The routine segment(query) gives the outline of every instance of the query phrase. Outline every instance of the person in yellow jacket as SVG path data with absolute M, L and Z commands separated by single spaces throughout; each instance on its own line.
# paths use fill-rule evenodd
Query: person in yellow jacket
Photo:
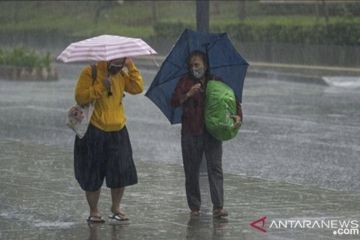
M 129 186 L 137 183 L 137 174 L 135 165 L 133 160 L 131 144 L 126 126 L 126 118 L 123 103 L 124 91 L 133 94 L 140 94 L 144 89 L 144 85 L 142 77 L 140 73 L 130 58 L 124 58 L 108 61 L 101 61 L 96 63 L 96 79 L 93 83 L 91 66 L 85 67 L 82 71 L 78 80 L 75 91 L 75 97 L 76 101 L 80 106 L 95 101 L 95 106 L 88 130 L 82 140 L 76 136 L 74 150 L 74 162 L 75 176 L 82 189 L 85 191 L 86 198 L 89 205 L 90 211 L 88 222 L 97 222 L 101 223 L 105 221 L 101 216 L 97 206 L 100 195 L 100 190 L 105 178 L 106 180 L 106 186 L 110 188 L 112 201 L 111 212 L 110 218 L 120 221 L 125 221 L 129 219 L 124 212 L 120 209 L 120 203 L 126 186 Z M 122 68 L 127 67 L 127 72 Z

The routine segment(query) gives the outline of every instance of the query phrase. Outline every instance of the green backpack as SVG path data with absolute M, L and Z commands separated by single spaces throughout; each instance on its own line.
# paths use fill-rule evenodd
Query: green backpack
M 211 134 L 217 139 L 222 141 L 232 139 L 238 134 L 239 128 L 234 128 L 234 119 L 231 117 L 237 114 L 236 103 L 236 99 L 235 95 L 233 91 L 229 86 L 222 82 L 214 80 L 210 80 L 207 85 L 206 91 L 205 104 L 205 124 L 208 131 Z

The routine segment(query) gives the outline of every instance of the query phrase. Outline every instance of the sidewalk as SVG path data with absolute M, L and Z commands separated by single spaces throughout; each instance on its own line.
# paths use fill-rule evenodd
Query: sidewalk
M 360 235 L 346 236 L 335 236 L 332 229 L 274 229 L 269 227 L 272 220 L 345 220 L 360 220 L 360 195 L 274 182 L 235 175 L 225 174 L 225 206 L 230 214 L 227 220 L 217 220 L 212 218 L 211 210 L 212 208 L 206 178 L 201 178 L 203 203 L 200 217 L 191 219 L 186 203 L 183 171 L 181 166 L 136 160 L 140 184 L 128 188 L 125 193 L 122 206 L 131 219 L 130 224 L 124 225 L 115 224 L 108 221 L 102 225 L 88 226 L 85 220 L 88 215 L 86 202 L 83 194 L 73 176 L 72 149 L 6 140 L 0 140 L 0 170 L 1 174 L 0 211 L 0 239 L 68 239 L 90 239 L 94 240 L 107 239 L 242 239 L 250 240 L 265 239 L 277 240 L 282 239 L 302 240 L 317 239 L 358 239 Z M 110 194 L 108 189 L 103 188 L 100 203 L 100 210 L 105 218 L 109 213 Z M 266 215 L 265 233 L 252 228 L 249 223 Z
M 311 83 L 323 85 L 327 85 L 327 83 L 324 79 L 324 77 L 335 76 L 344 76 L 342 77 L 350 76 L 354 77 L 355 76 L 360 78 L 360 69 L 356 68 L 333 66 L 322 66 L 308 65 L 286 64 L 277 63 L 255 62 L 249 62 L 249 66 L 247 76 L 254 77 L 275 78 L 278 80 L 286 80 L 290 81 Z M 141 67 L 151 69 L 158 70 L 165 57 L 165 56 L 153 55 L 155 56 L 148 56 L 136 57 L 136 64 Z

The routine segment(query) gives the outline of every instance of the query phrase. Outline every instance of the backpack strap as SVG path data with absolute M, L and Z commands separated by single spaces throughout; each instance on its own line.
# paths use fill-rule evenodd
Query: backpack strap
M 94 83 L 96 80 L 97 75 L 97 71 L 96 64 L 91 64 L 91 70 L 92 70 L 91 74 L 93 81 L 92 80 L 92 85 L 94 85 Z

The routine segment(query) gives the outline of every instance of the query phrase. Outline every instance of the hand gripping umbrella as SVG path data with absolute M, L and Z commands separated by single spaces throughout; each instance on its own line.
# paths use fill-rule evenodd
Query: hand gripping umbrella
M 182 108 L 173 108 L 170 104 L 172 94 L 180 77 L 188 72 L 186 60 L 192 51 L 199 50 L 207 53 L 209 62 L 210 73 L 215 75 L 221 77 L 224 82 L 233 89 L 240 102 L 242 98 L 242 90 L 247 69 L 249 64 L 246 61 L 236 50 L 229 39 L 226 33 L 222 33 L 218 34 L 210 33 L 195 32 L 190 30 L 185 30 L 181 35 L 172 49 L 164 61 L 159 71 L 156 75 L 150 87 L 146 93 L 147 97 L 156 104 L 169 120 L 171 124 L 181 123 Z

